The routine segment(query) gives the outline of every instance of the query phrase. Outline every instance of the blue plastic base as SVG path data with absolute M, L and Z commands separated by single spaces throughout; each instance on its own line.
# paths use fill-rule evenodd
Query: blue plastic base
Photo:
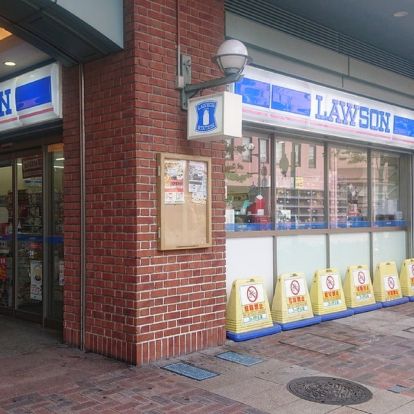
M 313 317 L 297 321 L 290 322 L 286 323 L 280 323 L 280 325 L 283 331 L 291 330 L 316 324 L 320 323 L 322 320 L 320 316 L 316 316 L 314 317 Z
M 381 302 L 383 307 L 389 307 L 402 304 L 409 302 L 409 298 L 407 297 L 403 297 L 401 298 L 389 301 L 383 302 Z
M 347 317 L 354 315 L 354 311 L 351 309 L 345 309 L 347 310 L 336 312 L 331 313 L 327 314 L 321 315 L 320 314 L 322 322 Z
M 354 314 L 358 314 L 360 313 L 367 312 L 375 310 L 382 308 L 382 303 L 375 303 L 373 304 L 356 307 L 351 308 L 354 312 Z
M 408 297 L 410 302 L 414 302 L 414 296 L 410 296 Z
M 272 327 L 264 328 L 252 331 L 240 333 L 236 333 L 229 331 L 227 331 L 227 338 L 232 340 L 236 342 L 239 342 L 248 340 L 278 333 L 281 331 L 281 326 L 275 323 Z

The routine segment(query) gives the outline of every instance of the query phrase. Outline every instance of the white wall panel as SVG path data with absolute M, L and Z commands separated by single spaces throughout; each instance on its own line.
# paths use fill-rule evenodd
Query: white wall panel
M 226 240 L 226 249 L 227 265 L 226 276 L 227 298 L 229 297 L 233 281 L 237 279 L 243 279 L 251 277 L 261 277 L 264 282 L 264 286 L 270 305 L 273 298 L 273 238 L 269 237 L 261 238 L 232 238 Z

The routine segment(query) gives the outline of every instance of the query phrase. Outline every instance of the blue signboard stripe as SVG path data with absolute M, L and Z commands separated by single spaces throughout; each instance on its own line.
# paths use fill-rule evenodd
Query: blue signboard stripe
M 268 83 L 244 77 L 240 81 L 235 84 L 235 93 L 241 95 L 242 95 L 242 102 L 246 104 L 268 108 L 270 107 L 270 89 L 271 85 Z
M 272 97 L 271 108 L 277 110 L 306 116 L 310 116 L 311 110 L 311 94 L 305 92 L 287 88 L 276 85 L 272 85 Z
M 394 122 L 393 133 L 409 137 L 414 137 L 414 119 L 411 119 L 402 117 L 395 115 L 394 118 Z
M 15 97 L 16 101 L 16 107 L 17 111 L 20 111 L 47 103 L 51 103 L 52 101 L 51 76 L 48 76 L 41 79 L 16 87 Z

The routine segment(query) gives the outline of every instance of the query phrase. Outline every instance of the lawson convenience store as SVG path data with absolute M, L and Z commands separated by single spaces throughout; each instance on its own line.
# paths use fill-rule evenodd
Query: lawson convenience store
M 226 141 L 226 174 L 227 286 L 229 290 L 233 279 L 255 275 L 264 277 L 266 291 L 269 299 L 273 297 L 275 275 L 288 272 L 305 272 L 309 286 L 316 269 L 337 268 L 343 278 L 349 265 L 366 264 L 373 271 L 378 262 L 395 261 L 399 267 L 403 260 L 411 256 L 412 178 L 412 152 L 414 148 L 414 111 L 255 67 L 248 67 L 242 80 L 235 85 L 235 93 L 241 94 L 243 99 L 243 138 Z

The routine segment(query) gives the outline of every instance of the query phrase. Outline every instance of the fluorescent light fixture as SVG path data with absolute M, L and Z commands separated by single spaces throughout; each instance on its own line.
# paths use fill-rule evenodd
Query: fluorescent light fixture
M 63 158 L 56 158 L 56 161 L 62 161 L 66 158 L 61 157 Z
M 12 35 L 11 34 L 11 33 L 5 29 L 0 27 L 0 41 Z
M 408 14 L 408 12 L 406 11 L 400 11 L 393 13 L 393 16 L 398 18 L 407 16 Z
M 5 66 L 9 66 L 11 67 L 16 66 L 16 63 L 13 61 L 5 61 L 4 64 Z

